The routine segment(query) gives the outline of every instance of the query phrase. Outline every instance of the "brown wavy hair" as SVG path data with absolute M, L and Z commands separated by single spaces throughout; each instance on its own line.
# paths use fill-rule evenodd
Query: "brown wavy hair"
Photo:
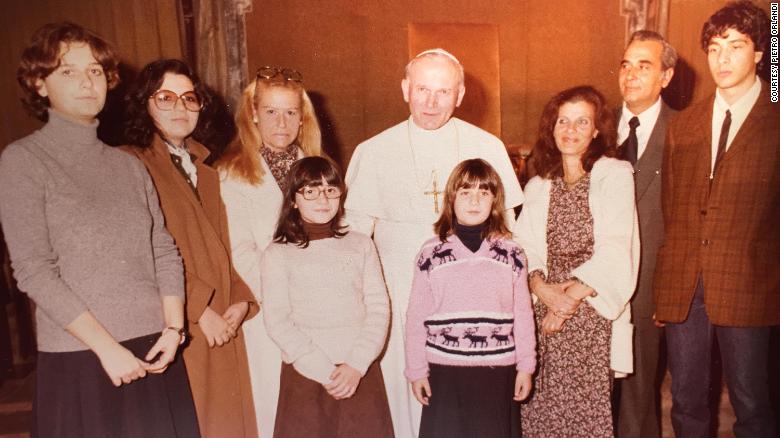
M 243 91 L 235 118 L 238 134 L 238 138 L 229 144 L 223 154 L 215 163 L 215 167 L 252 185 L 262 184 L 265 172 L 261 164 L 258 152 L 262 145 L 261 134 L 254 121 L 256 108 L 260 98 L 260 94 L 274 89 L 283 88 L 291 89 L 299 94 L 301 99 L 302 123 L 296 141 L 305 156 L 317 156 L 322 155 L 320 127 L 310 98 L 300 83 L 277 78 L 267 79 L 258 78 L 250 83 Z
M 97 62 L 103 67 L 109 89 L 113 89 L 119 82 L 118 60 L 112 47 L 108 42 L 93 32 L 77 24 L 70 22 L 48 23 L 34 33 L 29 45 L 24 49 L 17 72 L 17 80 L 24 92 L 22 103 L 29 113 L 45 123 L 48 119 L 49 98 L 39 95 L 38 90 L 38 81 L 44 79 L 60 66 L 61 60 L 61 44 L 70 45 L 76 43 L 83 43 L 88 44 Z
M 510 237 L 511 233 L 508 228 L 505 221 L 505 199 L 504 189 L 500 177 L 492 166 L 483 159 L 476 158 L 463 161 L 455 167 L 449 177 L 445 188 L 442 213 L 434 225 L 434 230 L 442 242 L 446 241 L 447 237 L 454 233 L 457 218 L 455 212 L 454 205 L 457 191 L 462 188 L 476 188 L 489 190 L 494 196 L 490 214 L 485 222 L 485 226 L 482 232 L 482 238 L 496 239 Z
M 344 180 L 335 162 L 326 157 L 313 156 L 302 158 L 293 163 L 286 178 L 286 187 L 274 237 L 274 242 L 281 243 L 291 243 L 303 248 L 307 247 L 309 243 L 309 237 L 304 228 L 299 209 L 295 208 L 295 196 L 298 191 L 305 186 L 322 186 L 323 178 L 329 185 L 338 187 L 342 194 L 339 200 L 339 206 L 336 214 L 329 224 L 336 238 L 342 237 L 347 234 L 341 221 L 344 215 L 344 203 L 346 196 L 346 188 Z
M 586 172 L 590 172 L 595 162 L 603 156 L 616 157 L 616 131 L 614 115 L 611 109 L 607 107 L 606 100 L 602 94 L 593 87 L 588 85 L 570 88 L 555 95 L 545 106 L 539 123 L 538 138 L 534 147 L 532 160 L 534 167 L 540 176 L 547 179 L 563 176 L 562 158 L 555 141 L 554 132 L 560 107 L 566 103 L 587 102 L 594 108 L 594 121 L 598 134 L 591 142 L 581 158 L 583 168 Z

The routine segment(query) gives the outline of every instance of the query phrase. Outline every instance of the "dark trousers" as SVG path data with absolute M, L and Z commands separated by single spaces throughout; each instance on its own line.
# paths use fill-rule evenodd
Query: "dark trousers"
M 652 318 L 635 318 L 633 342 L 634 348 L 634 373 L 623 379 L 616 379 L 619 386 L 620 401 L 617 430 L 617 436 L 621 438 L 655 438 L 660 437 L 660 405 L 659 400 L 660 384 L 658 376 L 660 342 L 662 330 L 656 327 Z
M 718 341 L 723 369 L 723 374 L 729 393 L 729 397 L 737 419 L 733 431 L 737 438 L 775 437 L 768 392 L 768 354 L 770 327 L 727 327 L 714 325 L 709 321 L 704 304 L 704 285 L 699 280 L 687 320 L 678 324 L 669 323 L 666 327 L 666 336 L 668 352 L 668 364 L 672 379 L 672 424 L 677 438 L 711 436 L 711 414 L 709 401 L 711 378 L 711 357 L 714 340 Z

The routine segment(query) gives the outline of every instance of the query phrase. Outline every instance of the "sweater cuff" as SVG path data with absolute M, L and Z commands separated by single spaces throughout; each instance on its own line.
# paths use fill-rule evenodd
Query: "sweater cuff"
M 365 376 L 368 368 L 374 360 L 367 361 L 358 357 L 355 355 L 351 355 L 350 358 L 345 361 L 345 363 L 359 372 L 360 372 L 361 376 Z
M 65 328 L 81 315 L 89 310 L 86 304 L 78 297 L 74 295 L 70 295 L 64 299 L 59 301 L 56 306 L 49 306 L 43 307 L 33 300 L 36 304 L 37 308 L 39 308 L 60 326 Z
M 307 378 L 322 384 L 329 384 L 331 381 L 330 376 L 335 369 L 335 365 L 329 361 L 325 355 L 317 351 L 315 351 L 300 357 L 292 363 L 293 366 L 298 373 Z
M 526 359 L 520 360 L 517 364 L 516 369 L 518 372 L 522 372 L 530 374 L 534 373 L 536 369 L 536 362 L 535 358 Z
M 429 376 L 429 367 L 427 366 L 415 369 L 406 369 L 404 373 L 408 381 L 411 383 Z

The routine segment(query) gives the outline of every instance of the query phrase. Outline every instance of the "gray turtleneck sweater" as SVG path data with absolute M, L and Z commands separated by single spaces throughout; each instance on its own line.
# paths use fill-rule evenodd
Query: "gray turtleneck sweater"
M 164 327 L 161 296 L 168 295 L 184 297 L 182 263 L 173 241 L 166 229 L 153 184 L 143 165 L 135 157 L 101 143 L 96 134 L 97 122 L 89 126 L 71 122 L 50 109 L 48 123 L 40 130 L 7 146 L 0 157 L 0 218 L 10 254 L 12 267 L 20 290 L 28 294 L 36 304 L 37 338 L 39 351 L 58 352 L 85 350 L 86 346 L 63 328 L 88 309 L 118 342 L 158 332 Z

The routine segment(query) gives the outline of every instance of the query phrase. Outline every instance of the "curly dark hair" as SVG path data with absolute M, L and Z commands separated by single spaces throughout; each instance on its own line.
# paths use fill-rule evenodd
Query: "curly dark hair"
M 613 112 L 607 105 L 606 100 L 602 94 L 593 87 L 585 85 L 571 88 L 563 91 L 554 96 L 545 106 L 540 120 L 537 140 L 533 152 L 533 163 L 539 175 L 549 179 L 563 175 L 562 158 L 554 137 L 554 132 L 560 107 L 566 103 L 586 102 L 593 106 L 595 119 L 594 121 L 598 134 L 591 142 L 581 159 L 584 170 L 589 173 L 595 162 L 603 156 L 616 157 L 616 130 Z
M 712 38 L 724 35 L 730 29 L 734 29 L 750 38 L 754 45 L 754 50 L 766 54 L 769 47 L 770 20 L 766 12 L 758 6 L 746 0 L 729 3 L 711 16 L 703 25 L 700 43 L 702 48 L 706 53 Z M 763 56 L 757 67 L 761 68 L 767 56 Z
M 298 209 L 294 207 L 296 193 L 305 186 L 321 186 L 323 178 L 329 185 L 338 187 L 342 194 L 340 198 L 338 211 L 330 223 L 330 227 L 336 238 L 346 235 L 345 226 L 341 224 L 344 213 L 344 203 L 346 196 L 346 188 L 344 180 L 336 164 L 331 159 L 321 156 L 311 156 L 302 158 L 293 163 L 286 178 L 286 187 L 276 230 L 274 234 L 274 242 L 281 243 L 291 243 L 303 248 L 307 247 L 309 243 L 309 237 L 304 228 L 302 218 Z
M 112 47 L 108 42 L 93 32 L 77 24 L 70 22 L 58 22 L 44 25 L 34 33 L 30 43 L 23 51 L 17 73 L 17 80 L 23 90 L 25 95 L 22 100 L 24 107 L 34 116 L 45 123 L 48 119 L 48 109 L 50 105 L 48 97 L 41 96 L 38 92 L 38 81 L 46 78 L 61 65 L 61 44 L 83 43 L 89 45 L 93 55 L 97 61 L 103 68 L 109 89 L 113 89 L 119 82 L 118 60 Z
M 190 79 L 193 84 L 195 92 L 201 100 L 203 105 L 195 129 L 191 135 L 194 139 L 209 146 L 207 140 L 212 130 L 213 116 L 211 94 L 192 68 L 186 62 L 176 59 L 162 59 L 147 64 L 141 71 L 130 87 L 124 99 L 125 105 L 124 142 L 128 144 L 144 148 L 149 147 L 157 130 L 153 120 L 148 110 L 149 98 L 160 89 L 166 74 L 183 75 Z

